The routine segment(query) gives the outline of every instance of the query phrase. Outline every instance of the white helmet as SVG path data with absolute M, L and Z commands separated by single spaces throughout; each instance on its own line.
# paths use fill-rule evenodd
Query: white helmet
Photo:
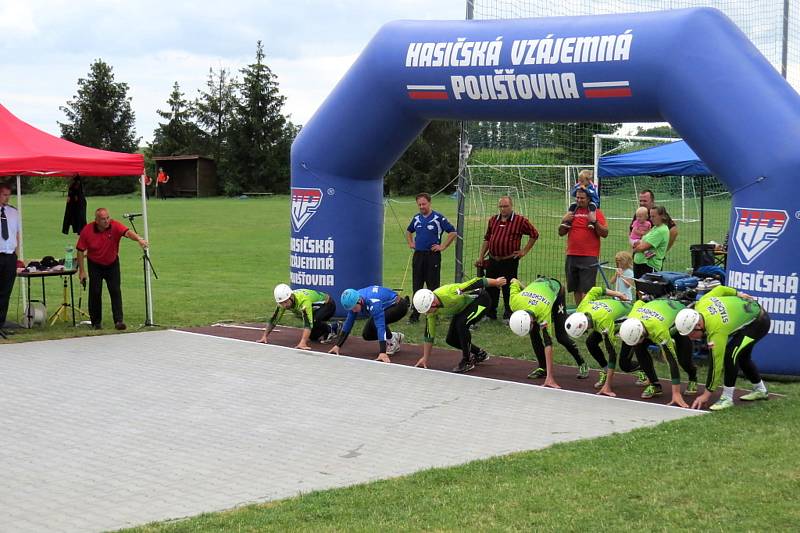
M 620 338 L 629 346 L 634 346 L 640 343 L 644 339 L 646 332 L 643 324 L 639 319 L 629 318 L 624 321 L 620 327 L 619 334 Z
M 575 312 L 568 317 L 565 323 L 566 332 L 573 338 L 578 338 L 586 332 L 589 326 L 589 321 L 585 313 L 581 312 Z
M 529 333 L 531 329 L 532 321 L 530 314 L 527 311 L 522 310 L 516 311 L 510 316 L 509 325 L 512 331 L 519 336 L 523 336 Z
M 432 306 L 434 299 L 434 294 L 431 290 L 427 289 L 420 289 L 414 294 L 413 299 L 413 304 L 416 309 L 419 313 L 423 314 L 428 312 Z
M 292 295 L 292 290 L 290 286 L 282 283 L 277 285 L 274 289 L 274 297 L 277 303 L 281 303 L 289 299 Z
M 694 330 L 700 319 L 700 313 L 693 309 L 685 308 L 678 313 L 675 320 L 675 326 L 679 334 L 685 336 L 690 334 Z

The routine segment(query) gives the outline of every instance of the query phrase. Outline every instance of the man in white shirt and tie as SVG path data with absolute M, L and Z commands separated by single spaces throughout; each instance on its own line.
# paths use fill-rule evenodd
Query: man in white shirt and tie
M 19 215 L 17 209 L 8 204 L 11 194 L 11 187 L 5 183 L 0 183 L 0 329 L 5 324 L 10 297 L 15 283 L 19 236 Z

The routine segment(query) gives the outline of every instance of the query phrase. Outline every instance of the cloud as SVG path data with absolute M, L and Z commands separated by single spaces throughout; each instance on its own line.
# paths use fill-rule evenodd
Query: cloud
M 254 60 L 257 40 L 264 41 L 266 62 L 278 77 L 281 93 L 287 98 L 284 110 L 296 124 L 305 124 L 382 24 L 399 18 L 463 19 L 464 0 L 400 0 L 390 3 L 366 3 L 354 0 L 310 0 L 303 2 L 244 0 L 222 2 L 207 0 L 169 2 L 150 0 L 134 2 L 118 0 L 34 0 L 24 3 L 17 0 L 0 0 L 0 48 L 4 56 L 3 75 L 0 79 L 0 102 L 21 118 L 50 133 L 60 135 L 57 122 L 65 119 L 60 109 L 76 92 L 78 79 L 87 75 L 91 62 L 101 58 L 113 67 L 116 81 L 128 83 L 136 120 L 137 135 L 149 142 L 158 123 L 157 109 L 164 108 L 173 84 L 177 80 L 188 99 L 194 98 L 205 84 L 210 66 L 235 72 Z

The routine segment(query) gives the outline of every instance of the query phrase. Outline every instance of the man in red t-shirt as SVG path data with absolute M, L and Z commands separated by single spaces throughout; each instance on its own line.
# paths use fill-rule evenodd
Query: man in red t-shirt
M 85 283 L 87 271 L 84 267 L 84 255 L 88 258 L 89 296 L 88 307 L 93 329 L 101 329 L 102 317 L 102 283 L 105 279 L 111 300 L 114 323 L 117 330 L 125 330 L 126 326 L 123 320 L 123 311 L 121 293 L 121 281 L 119 259 L 119 243 L 123 236 L 138 242 L 143 249 L 147 248 L 148 242 L 122 224 L 110 218 L 107 208 L 96 209 L 94 222 L 85 226 L 81 232 L 76 245 L 80 280 Z
M 567 235 L 567 246 L 565 268 L 567 283 L 567 291 L 574 292 L 574 296 L 576 305 L 580 304 L 585 294 L 595 285 L 600 251 L 600 238 L 606 238 L 608 234 L 608 227 L 604 215 L 600 209 L 590 210 L 588 192 L 579 188 L 576 192 L 576 199 L 577 209 L 573 212 L 569 211 L 564 215 L 558 230 L 559 236 Z

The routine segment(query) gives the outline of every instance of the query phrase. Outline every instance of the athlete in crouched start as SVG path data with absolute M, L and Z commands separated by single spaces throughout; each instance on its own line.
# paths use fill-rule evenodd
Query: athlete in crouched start
M 597 286 L 590 289 L 573 314 L 568 317 L 565 323 L 566 332 L 573 338 L 578 338 L 588 331 L 591 331 L 586 340 L 586 347 L 601 367 L 600 376 L 594 387 L 601 390 L 597 394 L 611 396 L 616 396 L 612 389 L 613 376 L 617 365 L 619 340 L 616 335 L 618 328 L 617 321 L 627 316 L 632 308 L 627 295 L 621 292 Z M 620 367 L 627 372 L 631 372 L 635 369 L 629 356 L 626 360 L 620 360 Z M 601 341 L 605 346 L 608 356 L 607 360 L 601 347 Z
M 298 289 L 293 291 L 288 284 L 279 284 L 274 289 L 273 293 L 277 306 L 271 318 L 267 321 L 264 332 L 258 343 L 268 343 L 269 335 L 284 315 L 285 311 L 289 310 L 303 320 L 303 331 L 300 339 L 295 347 L 299 349 L 310 350 L 309 341 L 320 342 L 328 342 L 334 338 L 339 328 L 339 323 L 328 323 L 329 319 L 334 315 L 336 308 L 335 302 L 326 293 L 309 289 Z
M 567 349 L 575 360 L 579 367 L 577 379 L 586 379 L 589 374 L 588 368 L 577 347 L 565 330 L 565 323 L 567 315 L 565 308 L 565 290 L 557 279 L 542 277 L 524 287 L 518 279 L 512 280 L 510 290 L 511 307 L 513 312 L 508 323 L 513 332 L 520 336 L 529 335 L 532 347 L 539 366 L 529 374 L 529 378 L 545 378 L 544 387 L 560 388 L 554 377 L 552 339 L 553 333 L 559 343 Z
M 486 351 L 472 343 L 470 326 L 480 321 L 491 304 L 491 298 L 484 289 L 488 287 L 501 287 L 507 283 L 505 278 L 488 278 L 476 277 L 465 282 L 444 285 L 434 290 L 421 289 L 414 294 L 413 303 L 418 313 L 426 315 L 423 351 L 423 355 L 415 366 L 427 368 L 429 358 L 436 333 L 437 325 L 440 316 L 452 316 L 446 340 L 448 344 L 462 351 L 462 360 L 452 371 L 459 373 L 464 373 L 474 369 L 475 365 L 485 361 L 489 357 Z
M 767 389 L 751 356 L 753 348 L 758 341 L 768 334 L 770 327 L 770 317 L 753 297 L 728 286 L 718 286 L 707 293 L 695 304 L 694 309 L 683 309 L 676 318 L 674 322 L 679 333 L 693 340 L 700 340 L 705 334 L 711 353 L 705 391 L 695 399 L 691 407 L 699 410 L 707 404 L 716 388 L 722 383 L 723 391 L 718 401 L 711 406 L 711 410 L 723 410 L 733 406 L 733 394 L 739 369 L 753 386 L 752 392 L 740 398 L 745 401 L 767 400 L 768 394 Z
M 343 307 L 349 312 L 339 332 L 335 345 L 328 351 L 338 355 L 341 348 L 349 335 L 357 318 L 368 318 L 367 322 L 362 331 L 362 338 L 369 341 L 378 340 L 379 353 L 376 359 L 388 363 L 392 362 L 389 357 L 398 351 L 404 338 L 403 334 L 399 332 L 391 332 L 389 325 L 402 319 L 408 311 L 409 307 L 408 298 L 401 298 L 393 290 L 380 286 L 375 285 L 356 290 L 351 288 L 343 291 L 340 300 Z

